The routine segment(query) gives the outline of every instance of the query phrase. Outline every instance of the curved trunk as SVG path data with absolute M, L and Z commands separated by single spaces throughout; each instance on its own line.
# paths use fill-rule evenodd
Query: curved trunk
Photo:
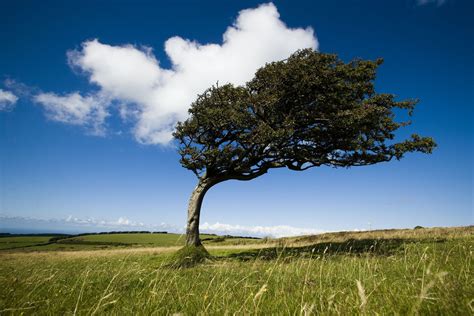
M 191 197 L 189 201 L 188 210 L 188 216 L 186 234 L 186 246 L 200 246 L 201 242 L 199 236 L 199 226 L 200 212 L 203 199 L 206 192 L 211 187 L 208 183 L 204 181 L 200 181 L 193 191 Z

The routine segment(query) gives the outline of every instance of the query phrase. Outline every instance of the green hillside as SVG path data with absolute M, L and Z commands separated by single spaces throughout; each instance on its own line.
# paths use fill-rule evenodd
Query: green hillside
M 229 245 L 224 243 L 234 240 L 211 236 L 206 245 L 213 258 L 193 268 L 176 269 L 168 265 L 176 247 L 162 247 L 182 243 L 178 234 L 122 234 L 77 236 L 59 242 L 35 248 L 51 251 L 30 252 L 35 246 L 0 251 L 0 314 L 11 315 L 89 315 L 93 314 L 128 315 L 323 315 L 472 315 L 474 292 L 474 275 L 472 260 L 474 248 L 474 227 L 413 229 L 360 232 L 345 232 L 271 240 L 244 240 L 249 244 Z M 26 243 L 32 241 L 19 236 L 12 239 L 4 239 L 4 244 L 22 240 Z M 34 239 L 38 242 L 45 242 L 45 238 Z M 57 247 L 75 247 L 64 250 Z
M 181 234 L 167 233 L 104 233 L 100 234 L 92 234 L 76 236 L 22 236 L 0 237 L 0 251 L 44 251 L 67 250 L 93 250 L 136 247 L 160 247 L 183 246 L 185 241 L 185 236 Z M 224 245 L 241 244 L 258 243 L 257 239 L 242 238 L 227 236 L 228 237 L 214 235 L 202 234 L 201 238 L 204 244 L 217 244 Z

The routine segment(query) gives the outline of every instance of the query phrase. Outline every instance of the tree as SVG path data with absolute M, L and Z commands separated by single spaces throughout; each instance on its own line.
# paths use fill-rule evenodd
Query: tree
M 375 92 L 374 85 L 377 67 L 383 62 L 380 58 L 375 61 L 357 60 L 345 63 L 335 55 L 316 52 L 310 49 L 296 51 L 286 60 L 267 64 L 256 72 L 255 77 L 244 86 L 227 85 L 210 87 L 192 103 L 187 120 L 177 124 L 174 136 L 179 142 L 182 166 L 194 172 L 199 181 L 189 200 L 186 242 L 188 246 L 200 246 L 199 231 L 200 211 L 204 195 L 212 186 L 227 180 L 252 180 L 266 173 L 273 168 L 287 168 L 298 172 L 320 166 L 342 167 L 365 166 L 402 158 L 406 152 L 431 153 L 436 145 L 432 138 L 415 135 L 400 142 L 395 142 L 395 132 L 401 127 L 409 125 L 410 121 L 395 122 L 395 109 L 407 110 L 412 115 L 417 100 L 395 101 L 395 95 Z

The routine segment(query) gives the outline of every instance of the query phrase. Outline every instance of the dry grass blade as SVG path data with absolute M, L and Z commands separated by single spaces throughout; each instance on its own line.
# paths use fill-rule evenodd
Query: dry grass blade
M 264 284 L 260 289 L 255 295 L 254 298 L 254 302 L 258 300 L 267 290 L 267 284 Z
M 87 270 L 85 274 L 85 275 L 80 291 L 75 307 L 73 314 L 74 315 L 76 315 L 78 308 L 80 302 L 82 297 L 85 285 L 90 271 L 91 270 Z
M 365 293 L 365 289 L 363 288 L 362 283 L 358 280 L 356 280 L 357 290 L 358 288 L 358 294 L 361 302 L 359 307 L 362 309 L 364 309 L 367 303 L 367 298 Z

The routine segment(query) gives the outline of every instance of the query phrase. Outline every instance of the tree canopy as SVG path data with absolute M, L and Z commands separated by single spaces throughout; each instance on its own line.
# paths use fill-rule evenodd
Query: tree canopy
M 346 63 L 333 54 L 325 54 L 306 49 L 295 52 L 286 60 L 270 63 L 259 69 L 252 80 L 243 86 L 224 85 L 211 87 L 198 97 L 189 110 L 190 117 L 183 122 L 178 123 L 174 135 L 180 145 L 181 165 L 194 172 L 201 182 L 212 184 L 232 179 L 241 180 L 251 180 L 274 168 L 285 168 L 298 171 L 320 166 L 345 167 L 370 165 L 401 158 L 408 152 L 431 153 L 436 145 L 432 138 L 414 134 L 407 139 L 396 142 L 396 133 L 399 128 L 409 125 L 411 121 L 395 121 L 397 109 L 406 110 L 411 117 L 417 101 L 413 100 L 397 101 L 393 94 L 375 92 L 374 83 L 378 66 L 383 62 L 380 58 L 374 61 L 357 59 Z

